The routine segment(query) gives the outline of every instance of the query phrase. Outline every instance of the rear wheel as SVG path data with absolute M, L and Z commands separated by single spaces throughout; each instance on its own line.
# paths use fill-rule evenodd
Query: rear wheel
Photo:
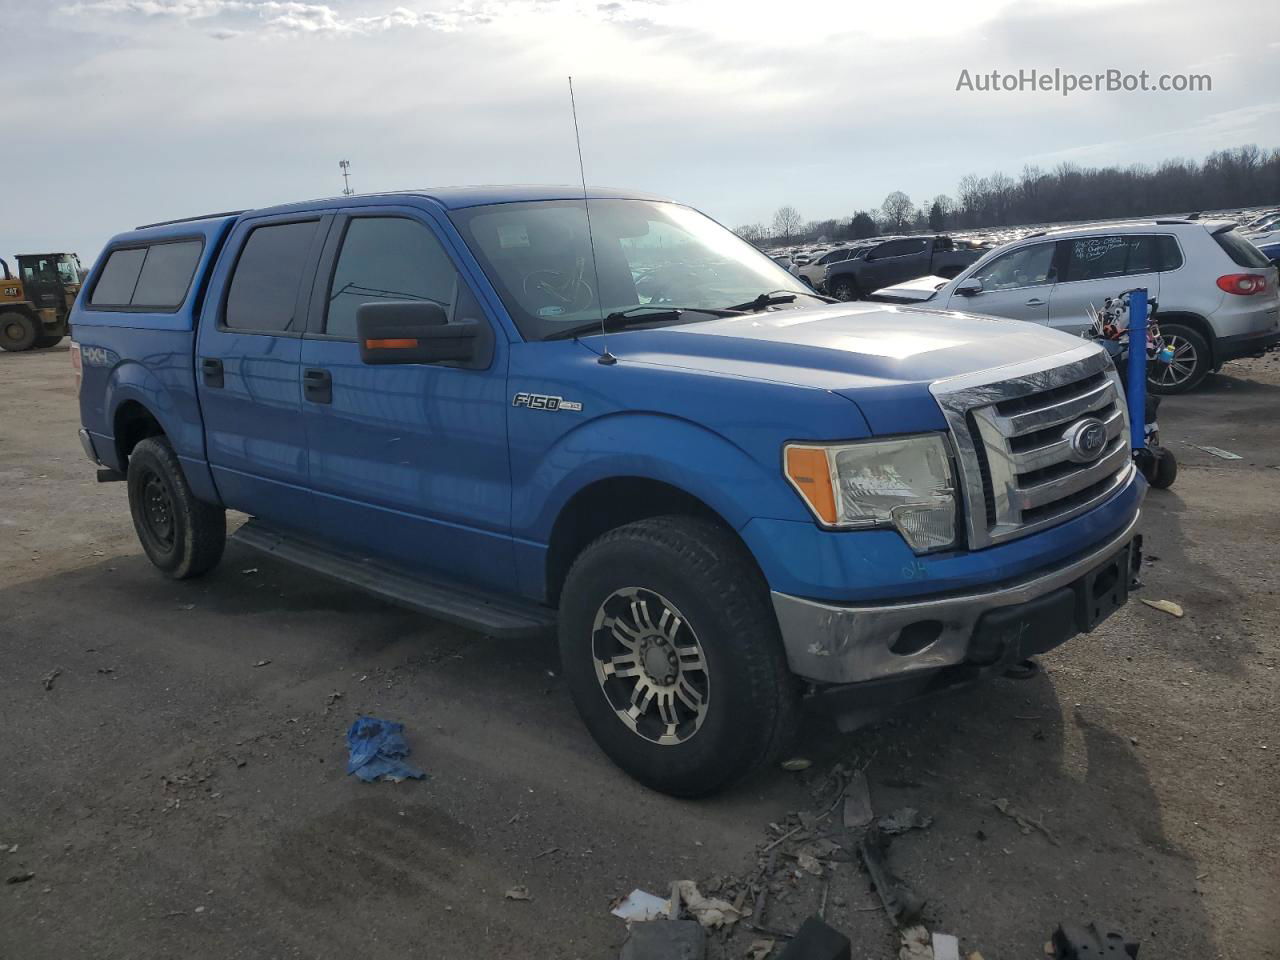
M 561 596 L 560 645 L 564 673 L 578 710 L 595 741 L 620 768 L 648 787 L 678 796 L 699 796 L 719 791 L 775 757 L 788 745 L 798 715 L 798 684 L 789 672 L 766 586 L 741 543 L 714 523 L 690 517 L 661 517 L 636 522 L 607 533 L 585 549 L 570 570 Z
M 14 311 L 0 313 L 0 348 L 12 352 L 18 352 L 30 349 L 37 341 L 38 331 L 34 320 L 25 314 Z
M 839 277 L 829 285 L 831 296 L 841 301 L 853 301 L 859 299 L 860 294 L 857 285 L 851 278 L 845 277 Z
M 1148 382 L 1150 389 L 1159 394 L 1170 395 L 1185 393 L 1197 388 L 1211 370 L 1211 354 L 1208 342 L 1196 329 L 1176 322 L 1161 322 L 1160 329 L 1166 345 L 1172 352 L 1172 360 L 1169 364 L 1155 363 L 1149 365 Z
M 172 579 L 184 579 L 201 575 L 216 565 L 222 556 L 226 538 L 225 511 L 195 498 L 186 482 L 177 457 L 167 439 L 163 437 L 149 437 L 139 442 L 129 456 L 127 482 L 130 507 L 135 529 L 144 550 L 153 564 Z

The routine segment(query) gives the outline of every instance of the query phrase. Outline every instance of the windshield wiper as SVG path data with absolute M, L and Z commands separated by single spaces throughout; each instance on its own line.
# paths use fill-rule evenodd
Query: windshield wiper
M 730 306 L 724 309 L 736 311 L 749 311 L 758 312 L 771 305 L 793 302 L 800 295 L 809 296 L 827 303 L 834 303 L 840 301 L 808 291 L 799 291 L 787 289 L 778 289 L 761 294 L 753 300 Z
M 583 323 L 563 330 L 559 330 L 545 336 L 544 340 L 566 339 L 609 331 L 617 331 L 639 325 L 681 319 L 685 312 L 702 314 L 712 318 L 742 315 L 743 310 L 732 308 L 681 307 L 647 304 L 643 304 L 607 314 L 603 319 Z

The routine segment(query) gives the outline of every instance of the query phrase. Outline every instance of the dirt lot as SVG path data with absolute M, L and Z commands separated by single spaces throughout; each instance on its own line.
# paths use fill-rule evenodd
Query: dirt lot
M 781 844 L 763 923 L 786 932 L 826 901 L 827 920 L 853 938 L 855 958 L 896 957 L 897 939 L 840 831 L 840 815 L 810 822 L 831 804 L 824 782 L 835 763 L 866 764 L 876 810 L 912 805 L 935 821 L 894 841 L 890 864 L 927 896 L 926 922 L 991 960 L 1037 957 L 1058 920 L 1094 921 L 1143 941 L 1141 958 L 1280 958 L 1280 840 L 1277 836 L 1280 529 L 1280 361 L 1235 362 L 1194 396 L 1165 403 L 1161 426 L 1183 465 L 1176 487 L 1146 500 L 1146 597 L 1175 599 L 1187 609 L 1182 620 L 1134 602 L 1100 629 L 1043 658 L 1046 671 L 1031 680 L 1001 680 L 849 736 L 811 723 L 798 752 L 814 762 L 807 772 L 768 771 L 729 795 L 691 804 L 644 791 L 610 766 L 581 727 L 561 681 L 552 644 L 504 645 L 339 589 L 231 545 L 220 568 L 200 581 L 169 583 L 140 554 L 121 484 L 97 484 L 76 440 L 78 417 L 66 347 L 0 357 L 0 810 L 0 876 L 25 882 L 0 884 L 0 958 L 42 958 L 615 957 L 626 932 L 609 903 L 635 886 L 664 893 L 673 879 L 691 878 L 733 900 L 756 875 L 759 849 L 806 814 L 803 831 Z M 358 711 L 401 720 L 428 781 L 366 785 L 344 775 L 344 730 Z M 820 878 L 797 870 L 791 855 L 826 833 L 836 842 Z M 756 935 L 742 924 L 712 938 L 712 957 L 742 957 Z M 998 797 L 1041 821 L 1052 833 L 1025 832 L 992 805 Z M 1183 442 L 1224 446 L 1244 459 L 1222 461 Z M 528 886 L 528 903 L 503 898 L 514 884 Z

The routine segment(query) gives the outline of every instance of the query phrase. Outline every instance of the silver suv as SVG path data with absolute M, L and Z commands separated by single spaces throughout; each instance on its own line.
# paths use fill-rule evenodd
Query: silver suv
M 1173 362 L 1153 375 L 1152 388 L 1161 393 L 1182 393 L 1194 389 L 1206 375 L 1231 359 L 1260 354 L 1280 342 L 1280 297 L 1277 292 L 1277 270 L 1260 251 L 1236 231 L 1233 223 L 1176 218 L 1103 224 L 1036 233 L 996 249 L 931 293 L 922 293 L 929 306 L 1043 323 L 1077 335 L 1089 327 L 1089 305 L 1100 309 L 1106 297 L 1143 286 L 1159 304 L 1158 321 L 1173 354 Z M 917 300 L 921 297 L 891 288 L 876 299 Z M 925 285 L 918 281 L 904 286 L 923 291 Z

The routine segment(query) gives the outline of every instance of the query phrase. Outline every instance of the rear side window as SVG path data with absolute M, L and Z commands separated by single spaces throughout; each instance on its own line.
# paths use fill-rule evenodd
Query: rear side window
M 1255 245 L 1243 237 L 1235 229 L 1227 229 L 1213 234 L 1214 239 L 1233 262 L 1238 266 L 1252 268 L 1266 267 L 1270 266 L 1270 262 Z
M 920 239 L 906 239 L 887 242 L 874 249 L 874 259 L 882 259 L 915 254 L 923 252 L 928 242 L 922 238 Z
M 300 283 L 319 221 L 307 221 L 261 226 L 251 232 L 241 252 L 230 284 L 223 323 L 227 328 L 266 333 L 281 332 L 289 329 L 293 321 Z
M 127 306 L 131 304 L 134 290 L 147 253 L 146 249 L 120 249 L 111 253 L 95 285 L 90 303 L 94 305 L 109 306 Z
M 1147 235 L 1127 234 L 1079 238 L 1069 241 L 1070 255 L 1064 276 L 1065 281 L 1093 280 L 1176 270 L 1183 265 L 1182 254 L 1175 238 L 1169 235 Z
M 132 306 L 174 308 L 183 303 L 204 245 L 198 240 L 185 241 L 152 245 L 147 252 L 131 302 Z
M 325 332 L 329 336 L 356 339 L 356 312 L 362 304 L 383 301 L 426 301 L 440 304 L 449 314 L 457 297 L 458 275 L 449 257 L 430 230 L 416 221 L 399 217 L 361 217 L 350 220 L 331 282 Z
M 111 253 L 94 288 L 90 303 L 95 306 L 169 310 L 179 307 L 185 299 L 203 248 L 202 240 L 194 239 L 153 244 L 149 247 L 116 250 Z

